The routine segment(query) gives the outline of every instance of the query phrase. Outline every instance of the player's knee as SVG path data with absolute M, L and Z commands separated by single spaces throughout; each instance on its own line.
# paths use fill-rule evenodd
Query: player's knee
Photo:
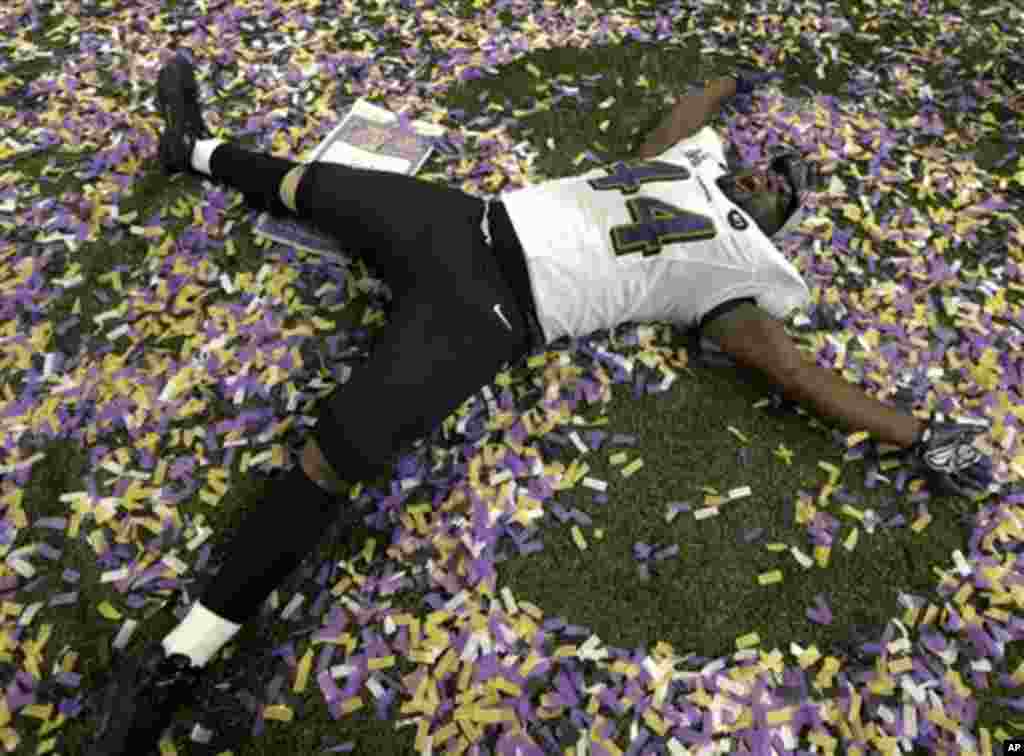
M 349 485 L 344 481 L 330 465 L 319 448 L 314 439 L 310 438 L 304 447 L 301 456 L 300 463 L 303 470 L 309 478 L 315 482 L 322 488 L 333 494 L 345 493 L 349 489 Z

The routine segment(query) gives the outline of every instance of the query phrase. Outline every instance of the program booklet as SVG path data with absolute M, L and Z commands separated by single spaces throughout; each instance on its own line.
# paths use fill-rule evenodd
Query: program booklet
M 308 164 L 316 161 L 336 163 L 358 168 L 368 168 L 414 176 L 433 152 L 434 140 L 444 135 L 443 126 L 424 121 L 414 121 L 410 123 L 411 130 L 401 128 L 398 117 L 386 109 L 360 99 L 352 105 L 339 123 L 302 162 Z M 260 215 L 254 228 L 254 234 L 285 244 L 316 253 L 340 254 L 342 250 L 341 241 L 319 231 L 310 224 L 292 217 L 275 215 L 265 212 Z

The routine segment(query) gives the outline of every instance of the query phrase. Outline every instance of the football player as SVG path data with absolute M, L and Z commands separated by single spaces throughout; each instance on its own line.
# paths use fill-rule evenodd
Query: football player
M 325 163 L 303 165 L 211 139 L 203 120 L 193 66 L 177 55 L 160 71 L 156 93 L 165 124 L 158 155 L 168 173 L 195 172 L 242 191 L 252 208 L 295 215 L 338 237 L 344 249 L 359 254 L 392 291 L 393 314 L 378 336 L 369 360 L 320 404 L 318 422 L 294 469 L 271 484 L 267 501 L 251 512 L 231 541 L 222 570 L 170 635 L 137 655 L 121 654 L 99 699 L 99 722 L 91 756 L 136 756 L 150 752 L 180 706 L 192 702 L 205 665 L 257 612 L 271 591 L 313 551 L 332 522 L 355 523 L 360 515 L 337 498 L 357 481 L 378 479 L 416 439 L 424 437 L 504 368 L 562 336 L 579 337 L 626 322 L 665 321 L 696 329 L 739 363 L 770 378 L 783 395 L 851 428 L 867 430 L 879 441 L 906 448 L 939 489 L 964 494 L 986 488 L 989 462 L 970 442 L 981 429 L 932 416 L 928 421 L 875 400 L 831 370 L 807 360 L 788 335 L 781 319 L 809 302 L 808 286 L 771 240 L 793 219 L 813 181 L 812 166 L 795 155 L 776 156 L 766 165 L 729 170 L 722 141 L 706 124 L 724 103 L 749 96 L 770 77 L 753 73 L 715 79 L 700 92 L 684 97 L 640 147 L 636 159 L 617 161 L 583 174 L 526 187 L 489 201 L 408 176 Z

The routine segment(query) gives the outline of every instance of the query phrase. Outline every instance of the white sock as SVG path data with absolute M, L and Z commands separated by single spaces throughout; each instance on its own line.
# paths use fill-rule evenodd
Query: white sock
M 203 606 L 200 602 L 196 601 L 180 624 L 161 641 L 167 655 L 177 653 L 184 654 L 190 658 L 194 667 L 202 667 L 237 634 L 241 626 L 224 619 Z
M 191 158 L 191 164 L 193 169 L 208 176 L 212 176 L 210 165 L 212 156 L 215 149 L 225 143 L 221 140 L 215 139 L 205 139 L 196 141 Z

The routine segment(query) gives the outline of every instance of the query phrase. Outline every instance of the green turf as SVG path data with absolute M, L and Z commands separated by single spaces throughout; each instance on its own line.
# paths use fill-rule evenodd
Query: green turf
M 735 637 L 756 631 L 764 649 L 787 649 L 791 640 L 836 654 L 854 627 L 875 625 L 903 612 L 895 600 L 900 590 L 936 601 L 937 569 L 948 570 L 953 549 L 968 550 L 959 514 L 971 510 L 968 501 L 931 501 L 932 524 L 919 535 L 907 528 L 864 534 L 852 553 L 835 544 L 828 569 L 801 570 L 791 558 L 739 540 L 744 528 L 764 527 L 767 540 L 810 549 L 793 513 L 798 489 L 819 490 L 826 477 L 818 461 L 843 466 L 842 484 L 869 508 L 889 489 L 865 490 L 863 462 L 845 463 L 827 431 L 795 413 L 772 413 L 752 407 L 771 387 L 733 368 L 693 367 L 665 394 L 635 400 L 626 386 L 617 386 L 606 412 L 608 431 L 636 434 L 639 444 L 628 455 L 644 459 L 643 469 L 626 481 L 608 461 L 608 449 L 586 455 L 593 476 L 609 481 L 610 502 L 596 505 L 586 488 L 563 492 L 558 502 L 586 511 L 605 535 L 580 552 L 565 525 L 553 524 L 544 530 L 545 551 L 523 558 L 514 557 L 498 565 L 500 582 L 552 615 L 593 629 L 608 645 L 631 648 L 667 640 L 679 652 L 713 656 L 733 651 Z M 539 147 L 554 138 L 558 149 L 543 150 L 534 170 L 553 179 L 594 167 L 574 165 L 573 158 L 587 148 L 607 159 L 628 157 L 668 108 L 664 98 L 699 80 L 730 71 L 735 61 L 721 55 L 705 56 L 691 43 L 669 48 L 631 42 L 599 48 L 536 50 L 501 68 L 499 72 L 441 95 L 443 106 L 476 111 L 482 94 L 512 110 L 529 107 L 546 77 L 605 74 L 589 91 L 594 103 L 615 97 L 613 109 L 577 108 L 570 99 L 524 119 L 518 136 Z M 267 734 L 237 751 L 237 756 L 312 753 L 324 736 L 355 740 L 357 753 L 400 754 L 413 752 L 414 729 L 377 721 L 370 708 L 335 723 L 313 684 L 300 699 L 307 711 L 297 724 L 267 723 Z M 79 603 L 55 627 L 50 647 L 77 649 L 86 690 L 109 662 L 109 643 L 119 624 L 101 618 L 94 608 L 105 599 L 122 608 L 122 597 L 109 585 L 101 585 L 94 552 L 82 538 L 53 566 L 54 580 L 16 598 L 25 604 L 48 596 L 64 567 L 81 571 Z M 120 264 L 138 270 L 148 265 L 147 243 L 130 234 L 117 243 L 106 239 L 83 245 L 73 256 L 87 282 L 55 299 L 49 312 L 54 323 L 64 320 L 78 303 L 87 342 L 100 333 L 91 318 L 118 303 L 102 303 L 97 292 L 115 293 L 97 278 Z M 24 493 L 24 507 L 34 518 L 67 514 L 59 494 L 80 488 L 91 466 L 87 454 L 68 440 L 48 443 Z M 240 472 L 236 461 L 226 497 L 214 509 L 196 499 L 181 506 L 226 537 L 250 507 L 261 506 L 262 478 Z M 120 212 L 138 211 L 139 221 L 200 191 L 200 181 L 185 176 L 168 180 L 153 163 L 136 179 Z M 90 146 L 67 147 L 0 166 L 42 181 L 47 167 L 56 171 L 43 187 L 54 198 L 84 191 L 85 183 L 62 171 L 88 162 Z M 667 501 L 701 501 L 705 485 L 722 491 L 750 485 L 753 496 L 726 506 L 718 517 L 698 522 L 685 513 L 667 525 L 663 517 Z M 237 254 L 212 253 L 221 270 L 256 272 L 267 258 L 253 242 L 238 202 L 227 213 Z M 806 79 L 807 51 L 797 48 L 782 69 L 788 94 L 806 83 L 819 93 L 840 93 L 848 67 L 831 66 L 824 81 Z M 964 70 L 979 70 L 1000 53 L 983 19 L 976 19 L 960 46 Z M 889 45 L 927 41 L 936 21 L 889 16 L 874 29 Z M 631 552 L 636 542 L 681 548 L 649 580 L 641 581 Z M 979 692 L 979 727 L 1005 727 L 1014 714 L 991 701 L 1015 692 L 996 687 Z M 144 621 L 132 644 L 161 637 L 174 623 L 156 604 L 125 615 Z M 218 671 L 266 648 L 259 629 L 246 627 Z M 66 738 L 56 752 L 76 755 L 92 723 L 75 720 L 60 729 Z M 803 612 L 817 593 L 826 594 L 835 616 L 831 627 L 809 622 Z M 978 143 L 978 163 L 989 168 L 1007 149 L 996 133 L 984 133 Z M 876 47 L 843 33 L 838 44 L 852 61 L 870 61 Z M 7 72 L 24 81 L 57 73 L 50 63 L 26 62 Z M 361 297 L 340 313 L 318 312 L 342 325 L 358 323 L 369 302 Z M 871 23 L 873 3 L 839 2 L 855 28 Z M 43 740 L 22 717 L 17 722 L 28 754 Z M 726 427 L 735 426 L 750 439 L 750 463 L 738 464 L 739 441 Z M 761 588 L 756 575 L 779 567 L 786 574 L 783 583 Z M 268 630 L 277 643 L 299 628 L 280 621 Z M 781 443 L 795 452 L 792 467 L 771 454 Z M 180 338 L 149 345 L 153 351 L 185 349 Z M 972 4 L 934 2 L 972 19 Z M 59 53 L 68 37 L 32 38 Z M 231 409 L 214 400 L 206 412 L 212 422 Z M 1010 644 L 1008 669 L 1024 660 L 1019 644 Z M 348 551 L 327 543 L 320 552 L 342 559 Z M 420 606 L 416 595 L 399 595 L 395 605 Z M 112 97 L 127 97 L 111 79 L 104 88 Z M 653 85 L 647 90 L 632 85 L 641 74 Z M 237 112 L 244 108 L 244 92 L 230 101 Z M 465 18 L 476 12 L 471 2 L 460 2 Z M 59 28 L 62 18 L 52 13 L 47 29 Z M 4 382 L 18 391 L 18 377 L 4 375 Z M 913 508 L 904 502 L 898 509 L 913 520 Z M 179 738 L 178 754 L 195 753 Z M 183 219 L 168 228 L 172 234 L 186 228 Z M 131 443 L 115 434 L 110 447 Z M 1005 108 L 997 114 L 1008 121 L 1016 116 Z M 729 19 L 727 5 L 714 12 Z M 889 114 L 908 118 L 910 109 Z

